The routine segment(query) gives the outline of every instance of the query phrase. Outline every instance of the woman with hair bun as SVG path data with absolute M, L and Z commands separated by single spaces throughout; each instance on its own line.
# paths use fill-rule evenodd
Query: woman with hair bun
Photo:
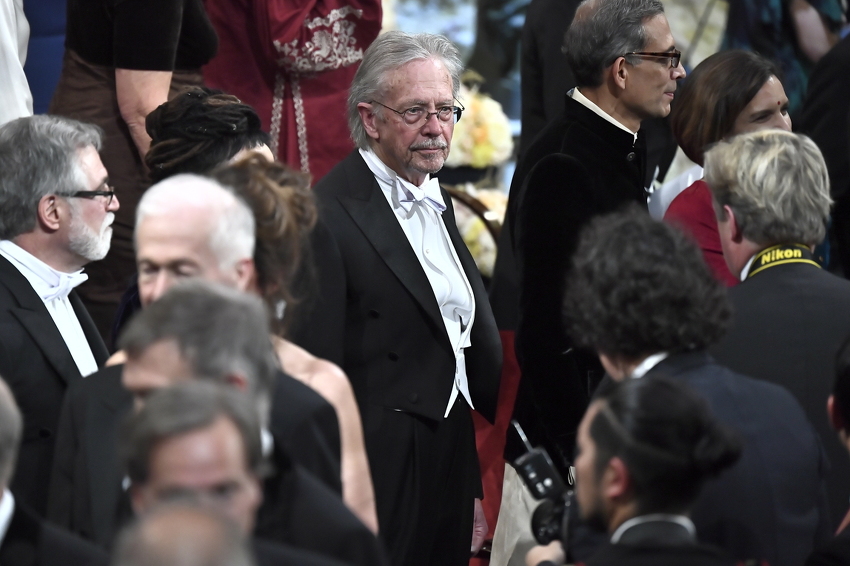
M 298 302 L 292 291 L 293 275 L 298 272 L 304 256 L 309 254 L 307 236 L 315 224 L 317 213 L 307 176 L 259 155 L 250 155 L 214 172 L 213 177 L 223 185 L 232 188 L 249 206 L 255 215 L 256 235 L 254 258 L 256 274 L 253 290 L 267 302 L 277 335 L 272 338 L 283 371 L 311 387 L 333 406 L 337 413 L 340 429 L 343 500 L 352 512 L 374 532 L 378 531 L 374 492 L 366 451 L 360 414 L 351 385 L 343 371 L 333 363 L 316 357 L 284 338 L 285 325 L 284 312 L 289 313 Z
M 688 158 L 702 167 L 704 153 L 709 146 L 721 140 L 743 133 L 773 128 L 791 131 L 791 120 L 788 113 L 789 103 L 780 79 L 780 71 L 776 64 L 755 53 L 739 50 L 733 50 L 714 54 L 706 59 L 693 70 L 677 92 L 670 118 L 673 135 Z M 726 266 L 721 247 L 715 214 L 708 185 L 700 178 L 674 198 L 664 214 L 664 220 L 678 226 L 696 239 L 708 264 L 717 278 L 729 287 L 739 283 Z
M 253 108 L 243 103 L 236 97 L 214 89 L 199 87 L 190 89 L 156 108 L 146 119 L 146 130 L 152 141 L 145 159 L 151 181 L 155 182 L 180 173 L 206 174 L 222 164 L 238 158 L 250 151 L 257 151 L 274 160 L 269 148 L 270 136 L 262 130 L 259 117 Z

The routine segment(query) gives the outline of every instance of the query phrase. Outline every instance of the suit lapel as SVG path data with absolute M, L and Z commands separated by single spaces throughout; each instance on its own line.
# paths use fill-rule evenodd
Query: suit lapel
M 78 369 L 63 339 L 52 318 L 40 298 L 26 279 L 5 257 L 0 256 L 0 280 L 10 291 L 19 306 L 10 308 L 10 312 L 30 335 L 41 350 L 44 356 L 54 368 L 66 384 L 81 377 Z
M 130 410 L 132 403 L 132 396 L 123 386 L 121 380 L 123 365 L 104 368 L 99 374 L 89 378 L 102 379 L 102 385 L 95 394 L 87 399 L 86 412 L 86 452 L 91 456 L 86 460 L 93 465 L 88 466 L 89 491 L 91 498 L 92 526 L 97 541 L 109 541 L 116 530 L 117 512 L 122 491 L 122 475 L 117 453 L 117 433 L 120 421 Z
M 430 319 L 439 329 L 448 343 L 448 335 L 431 285 L 410 245 L 399 246 L 399 242 L 408 242 L 407 238 L 392 210 L 386 201 L 373 175 L 359 154 L 356 152 L 347 159 L 346 165 L 351 190 L 346 195 L 338 197 L 342 205 L 384 261 L 408 291 L 416 300 Z

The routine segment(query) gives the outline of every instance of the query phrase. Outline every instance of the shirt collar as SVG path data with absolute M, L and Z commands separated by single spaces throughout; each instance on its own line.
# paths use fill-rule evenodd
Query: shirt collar
M 35 291 L 45 303 L 58 297 L 62 298 L 67 297 L 71 290 L 89 278 L 81 269 L 72 273 L 60 272 L 39 259 L 10 240 L 1 240 L 0 245 L 0 253 L 10 260 L 21 273 L 29 282 Z
M 15 501 L 13 495 L 8 489 L 4 489 L 0 503 L 0 546 L 3 543 L 14 513 L 15 505 Z
M 634 369 L 631 373 L 631 378 L 641 378 L 654 367 L 669 356 L 669 352 L 661 352 L 656 354 L 651 355 L 646 358 L 637 366 Z
M 631 130 L 603 110 L 596 104 L 581 93 L 578 87 L 577 87 L 570 90 L 567 95 L 610 123 L 634 136 L 635 143 L 637 140 L 638 133 Z
M 619 526 L 612 535 L 610 541 L 612 544 L 616 544 L 621 538 L 625 532 L 631 528 L 644 523 L 659 521 L 674 523 L 683 527 L 692 538 L 696 538 L 696 529 L 692 521 L 687 517 L 683 515 L 667 514 L 657 513 L 659 514 L 651 514 L 634 517 L 626 521 Z
M 754 254 L 747 262 L 741 272 L 740 277 L 740 281 L 744 281 L 747 277 L 754 261 L 757 254 Z

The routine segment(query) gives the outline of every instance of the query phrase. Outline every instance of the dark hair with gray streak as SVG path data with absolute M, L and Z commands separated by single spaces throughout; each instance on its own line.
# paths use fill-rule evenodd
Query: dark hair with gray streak
M 584 0 L 577 10 L 575 18 L 565 34 L 564 49 L 568 63 L 573 72 L 578 87 L 596 87 L 603 84 L 603 71 L 625 53 L 643 51 L 648 41 L 644 25 L 647 19 L 664 13 L 663 4 L 658 0 Z M 629 63 L 635 65 L 640 64 L 641 60 L 636 57 L 625 57 Z
M 11 239 L 35 229 L 38 203 L 46 194 L 65 195 L 87 188 L 79 157 L 79 151 L 91 146 L 100 151 L 102 132 L 97 126 L 58 116 L 38 115 L 16 119 L 0 127 L 0 239 Z
M 12 476 L 14 470 L 22 434 L 23 424 L 21 413 L 16 404 L 14 397 L 5 381 L 0 378 L 0 487 L 7 486 Z
M 256 401 L 261 421 L 265 424 L 268 418 L 271 396 L 278 367 L 277 361 L 270 338 L 270 328 L 267 312 L 260 298 L 202 280 L 191 280 L 171 288 L 158 300 L 138 313 L 131 321 L 119 341 L 119 347 L 125 350 L 129 359 L 138 358 L 149 347 L 162 340 L 174 340 L 184 360 L 188 363 L 196 378 L 221 382 L 230 375 L 237 374 L 245 376 L 249 384 L 251 394 Z
M 382 97 L 386 88 L 386 78 L 389 73 L 413 61 L 431 59 L 437 59 L 443 62 L 451 76 L 453 96 L 457 96 L 460 84 L 460 75 L 464 68 L 455 46 L 444 36 L 424 33 L 410 34 L 399 31 L 390 31 L 378 37 L 365 52 L 350 89 L 348 99 L 348 121 L 353 141 L 360 149 L 369 149 L 370 139 L 362 123 L 357 105 L 362 102 L 368 103 Z M 383 109 L 379 106 L 375 106 L 372 113 L 380 114 Z
M 208 427 L 220 418 L 225 418 L 231 421 L 239 431 L 243 443 L 246 468 L 258 475 L 262 474 L 263 460 L 260 426 L 255 408 L 245 395 L 228 386 L 201 381 L 186 381 L 158 391 L 145 401 L 143 408 L 138 412 L 129 416 L 121 428 L 120 445 L 120 454 L 130 480 L 136 484 L 143 484 L 149 480 L 151 455 L 158 444 L 173 437 Z

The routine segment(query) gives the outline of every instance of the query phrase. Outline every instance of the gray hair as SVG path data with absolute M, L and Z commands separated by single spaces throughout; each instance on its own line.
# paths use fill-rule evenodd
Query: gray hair
M 643 51 L 648 42 L 645 27 L 646 20 L 665 12 L 661 0 L 584 0 L 577 10 L 575 18 L 565 34 L 564 49 L 568 63 L 579 87 L 596 87 L 602 85 L 604 70 L 618 58 L 629 52 Z M 640 58 L 630 56 L 625 59 L 632 65 L 640 64 Z
M 17 119 L 0 126 L 0 239 L 11 239 L 33 230 L 36 226 L 38 202 L 47 194 L 66 195 L 86 188 L 86 178 L 81 166 L 79 151 L 91 146 L 100 151 L 103 131 L 96 126 L 57 116 L 37 115 Z
M 464 68 L 455 46 L 444 36 L 425 33 L 411 34 L 400 31 L 389 31 L 376 39 L 367 49 L 353 80 L 348 97 L 348 121 L 353 141 L 360 149 L 369 149 L 371 140 L 362 123 L 357 105 L 362 102 L 368 103 L 383 96 L 387 88 L 386 79 L 389 73 L 411 62 L 419 60 L 436 59 L 442 62 L 451 76 L 453 97 L 457 97 L 460 84 L 460 75 Z M 372 113 L 380 114 L 382 109 L 375 106 Z
M 726 220 L 723 206 L 729 206 L 734 213 L 737 224 L 745 238 L 759 245 L 794 243 L 813 245 L 823 241 L 830 214 L 831 203 L 828 172 L 823 156 L 814 142 L 806 136 L 778 130 L 768 130 L 739 135 L 727 142 L 720 142 L 705 153 L 705 179 L 713 194 L 718 220 Z
M 226 517 L 210 508 L 186 502 L 159 505 L 124 528 L 117 539 L 112 566 L 255 566 L 254 560 L 246 538 L 237 525 Z
M 145 484 L 150 478 L 150 462 L 153 451 L 160 443 L 173 437 L 208 427 L 221 418 L 229 419 L 238 429 L 243 444 L 246 469 L 257 475 L 262 474 L 263 458 L 259 419 L 255 409 L 245 395 L 228 386 L 202 381 L 186 381 L 157 391 L 146 400 L 141 410 L 127 418 L 120 431 L 120 455 L 128 476 L 133 483 L 138 485 Z
M 269 316 L 261 299 L 215 283 L 196 279 L 180 283 L 167 291 L 163 296 L 137 314 L 120 337 L 119 347 L 125 351 L 130 359 L 137 359 L 149 347 L 163 340 L 174 340 L 181 355 L 198 379 L 221 381 L 234 374 L 245 376 L 263 423 L 267 422 L 270 404 L 278 369 L 277 359 L 270 338 Z
M 211 226 L 209 237 L 209 245 L 221 268 L 230 269 L 239 261 L 253 258 L 255 242 L 255 220 L 252 212 L 246 203 L 231 190 L 212 179 L 192 174 L 180 174 L 168 178 L 150 187 L 143 195 L 137 207 L 136 216 L 136 227 L 148 216 L 154 216 L 192 208 L 201 208 L 209 211 Z
M 22 433 L 23 424 L 22 417 L 11 391 L 5 381 L 0 377 L 0 488 L 7 486 L 13 474 Z

